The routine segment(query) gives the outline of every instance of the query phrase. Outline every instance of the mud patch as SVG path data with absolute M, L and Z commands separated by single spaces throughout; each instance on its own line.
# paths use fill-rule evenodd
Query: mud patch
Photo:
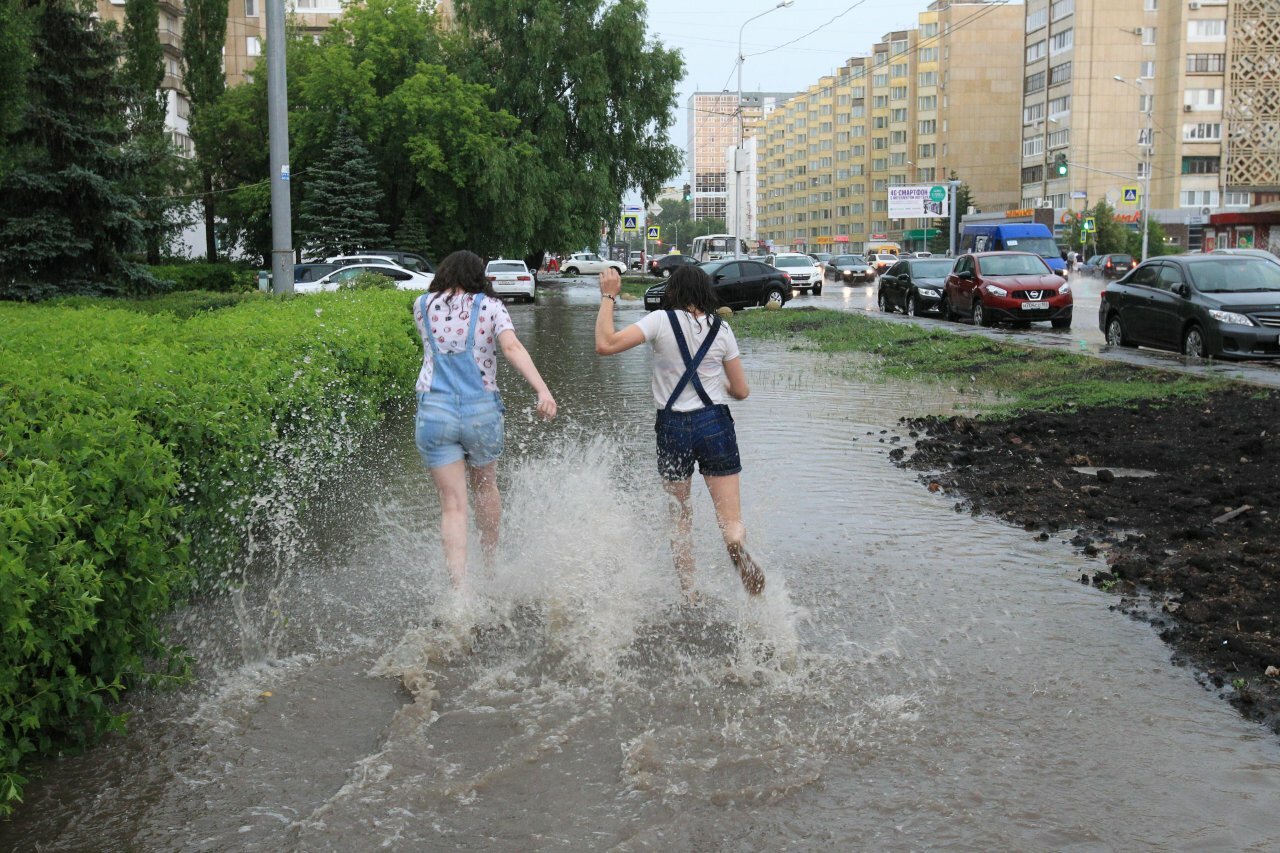
M 1280 443 L 1280 395 L 1232 389 L 1197 401 L 1086 409 L 1065 413 L 1034 413 L 998 420 L 924 418 L 906 422 L 917 442 L 915 450 L 895 449 L 891 455 L 899 465 L 921 471 L 929 487 L 961 498 L 956 510 L 995 515 L 1042 538 L 1067 531 L 1078 548 L 1105 557 L 1109 569 L 1080 580 L 1120 594 L 1115 609 L 1152 622 L 1175 651 L 1175 661 L 1196 666 L 1203 682 L 1249 717 L 1280 733 L 1280 634 Z M 1116 469 L 1135 469 L 1154 474 L 1146 478 L 1115 476 Z

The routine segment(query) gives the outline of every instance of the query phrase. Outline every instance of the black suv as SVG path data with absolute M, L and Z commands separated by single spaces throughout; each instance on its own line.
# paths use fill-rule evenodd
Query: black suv
M 1101 255 L 1096 255 L 1087 261 L 1082 268 L 1082 272 L 1088 275 L 1098 276 L 1108 280 L 1118 279 L 1127 274 L 1139 264 L 1130 254 L 1116 253 Z

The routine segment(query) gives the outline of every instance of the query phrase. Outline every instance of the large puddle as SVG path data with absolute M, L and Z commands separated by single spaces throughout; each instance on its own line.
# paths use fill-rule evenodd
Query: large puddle
M 491 573 L 476 571 L 477 603 L 461 613 L 450 600 L 437 537 L 435 496 L 413 448 L 407 411 L 387 426 L 301 525 L 260 548 L 253 574 L 262 580 L 239 600 L 195 603 L 177 624 L 206 664 L 200 684 L 180 694 L 138 696 L 131 730 L 84 755 L 42 762 L 18 817 L 0 827 L 0 847 L 37 850 L 490 850 L 1075 849 L 1277 849 L 1280 845 L 1280 746 L 1177 668 L 1150 628 L 1107 610 L 1111 597 L 1074 581 L 1095 564 L 1066 545 L 961 512 L 887 461 L 898 416 L 954 408 L 940 389 L 863 381 L 839 359 L 744 341 L 752 398 L 734 407 L 744 454 L 744 510 L 753 550 L 770 575 L 765 600 L 748 603 L 720 547 L 705 492 L 696 503 L 700 584 L 711 603 L 695 613 L 679 607 L 654 462 L 646 357 L 639 352 L 602 360 L 592 353 L 593 296 L 577 285 L 511 313 L 562 406 L 551 428 L 536 422 L 509 366 L 504 545 Z

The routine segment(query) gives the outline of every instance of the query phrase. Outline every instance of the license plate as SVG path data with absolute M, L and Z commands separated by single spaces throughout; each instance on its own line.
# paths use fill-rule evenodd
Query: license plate
M 1050 308 L 1048 301 L 1029 301 L 1023 303 L 1021 307 L 1022 310 L 1042 310 Z

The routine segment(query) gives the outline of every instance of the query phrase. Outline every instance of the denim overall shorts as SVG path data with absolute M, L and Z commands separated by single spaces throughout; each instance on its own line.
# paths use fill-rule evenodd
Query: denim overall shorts
M 419 303 L 425 331 L 424 337 L 433 359 L 431 390 L 419 393 L 415 430 L 415 442 L 427 468 L 437 468 L 465 459 L 470 466 L 486 466 L 501 457 L 504 447 L 504 410 L 499 393 L 484 389 L 482 373 L 474 358 L 475 331 L 484 294 L 476 294 L 471 306 L 471 316 L 464 350 L 459 352 L 442 352 L 431 329 L 426 293 Z
M 660 475 L 667 481 L 682 481 L 692 478 L 695 462 L 702 476 L 727 476 L 740 473 L 742 469 L 733 418 L 726 404 L 714 404 L 699 380 L 697 369 L 706 356 L 721 327 L 720 317 L 714 317 L 709 333 L 696 354 L 691 357 L 687 343 L 674 311 L 668 310 L 666 314 L 671 325 L 685 365 L 685 370 L 663 409 L 658 410 L 655 426 L 657 437 L 657 461 Z M 690 382 L 704 404 L 702 408 L 690 411 L 677 411 L 672 407 Z

